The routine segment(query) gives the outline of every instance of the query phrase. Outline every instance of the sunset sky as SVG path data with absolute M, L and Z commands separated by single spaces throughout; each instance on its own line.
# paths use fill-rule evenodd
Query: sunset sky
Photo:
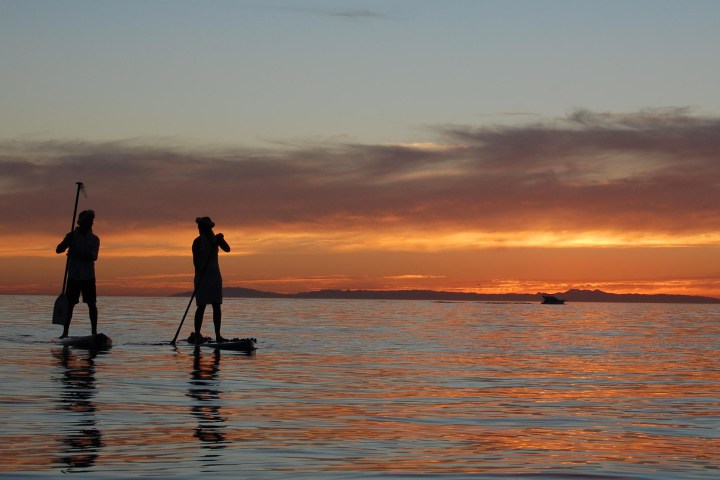
M 617 292 L 698 294 L 720 297 L 720 38 L 718 1 L 411 0 L 373 1 L 0 0 L 0 293 L 59 294 L 65 263 L 53 250 L 70 227 L 76 180 L 87 184 L 87 197 L 80 196 L 79 210 L 94 208 L 101 247 L 97 268 L 99 294 L 163 295 L 192 289 L 191 245 L 197 216 L 211 216 L 233 249 L 220 257 L 225 285 L 288 292 L 333 288 L 400 289 L 528 293 L 586 288 Z

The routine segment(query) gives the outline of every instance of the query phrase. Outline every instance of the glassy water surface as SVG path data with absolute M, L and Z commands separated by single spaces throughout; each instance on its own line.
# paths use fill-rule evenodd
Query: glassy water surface
M 187 304 L 187 298 L 100 298 L 100 330 L 112 336 L 115 346 L 104 353 L 61 347 L 56 340 L 61 328 L 50 324 L 54 296 L 0 296 L 0 415 L 2 419 L 0 478 L 55 478 L 63 474 L 77 474 L 83 478 L 196 477 L 229 478 L 510 478 L 707 479 L 720 477 L 720 306 L 700 305 L 569 304 L 564 306 L 463 302 L 225 299 L 223 334 L 259 338 L 256 355 L 169 344 Z M 78 306 L 70 333 L 80 336 L 89 332 L 86 307 Z M 180 338 L 191 332 L 191 310 Z M 212 333 L 211 315 L 206 314 L 205 334 Z

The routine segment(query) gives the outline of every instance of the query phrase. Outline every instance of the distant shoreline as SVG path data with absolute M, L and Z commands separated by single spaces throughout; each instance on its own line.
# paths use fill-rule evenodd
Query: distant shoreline
M 426 290 L 340 290 L 329 289 L 291 294 L 276 293 L 238 287 L 228 287 L 223 289 L 223 295 L 227 298 L 329 299 L 364 300 L 421 300 L 446 301 L 524 302 L 539 303 L 541 299 L 541 294 L 510 293 L 506 294 L 482 294 L 466 292 L 453 292 Z M 638 303 L 669 303 L 692 304 L 720 304 L 720 298 L 702 296 L 667 294 L 617 294 L 594 290 L 571 289 L 565 292 L 557 292 L 551 294 L 570 302 Z M 170 296 L 177 297 L 189 297 L 193 292 L 182 292 Z

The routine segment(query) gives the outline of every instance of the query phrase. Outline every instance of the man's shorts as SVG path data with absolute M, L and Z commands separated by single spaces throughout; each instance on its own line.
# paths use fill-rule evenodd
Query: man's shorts
M 83 302 L 87 304 L 96 304 L 96 285 L 95 278 L 88 280 L 79 280 L 68 278 L 67 284 L 66 295 L 69 301 L 73 305 L 79 304 L 80 294 L 82 293 Z

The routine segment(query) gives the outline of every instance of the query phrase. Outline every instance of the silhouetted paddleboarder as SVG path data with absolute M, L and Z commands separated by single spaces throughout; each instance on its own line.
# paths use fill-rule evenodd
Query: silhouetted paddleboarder
M 79 214 L 77 222 L 78 226 L 66 235 L 62 242 L 56 248 L 56 253 L 60 254 L 68 249 L 67 285 L 66 294 L 69 306 L 61 338 L 67 338 L 75 304 L 79 303 L 81 293 L 83 301 L 88 305 L 92 335 L 97 334 L 97 326 L 98 312 L 96 302 L 95 262 L 98 258 L 100 243 L 99 237 L 94 234 L 92 230 L 95 214 L 94 210 L 85 210 Z
M 200 235 L 194 241 L 192 247 L 195 275 L 194 279 L 196 302 L 197 307 L 195 313 L 194 338 L 196 343 L 201 342 L 202 338 L 201 330 L 205 309 L 208 304 L 212 304 L 214 326 L 217 342 L 225 341 L 221 334 L 222 277 L 220 272 L 218 254 L 220 248 L 227 253 L 231 250 L 222 233 L 214 234 L 213 230 L 215 223 L 208 217 L 197 217 L 196 221 Z

